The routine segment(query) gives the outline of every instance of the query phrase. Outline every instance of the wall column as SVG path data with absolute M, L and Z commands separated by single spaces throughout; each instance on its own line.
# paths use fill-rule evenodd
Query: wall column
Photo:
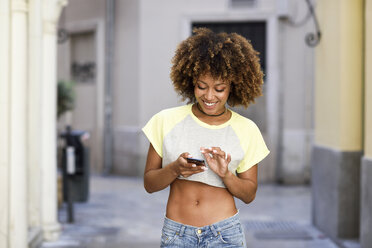
M 312 154 L 312 165 L 313 223 L 333 239 L 344 238 L 355 238 L 359 237 L 360 163 L 362 152 L 362 123 L 363 49 L 363 0 L 328 0 L 317 2 L 317 12 L 322 32 L 322 38 L 316 50 L 315 97 L 315 143 Z
M 372 248 L 372 129 L 371 131 L 372 123 L 372 74 L 370 70 L 372 66 L 372 0 L 365 0 L 365 41 L 364 40 L 365 47 L 365 89 L 364 87 L 365 92 L 364 125 L 364 155 L 362 161 L 361 176 L 362 174 L 361 185 L 361 208 L 360 231 L 360 239 L 361 247 L 366 248 Z
M 42 137 L 42 123 L 41 112 L 42 106 L 41 102 L 42 80 L 42 56 L 43 52 L 42 47 L 42 21 L 41 17 L 42 9 L 41 0 L 29 0 L 29 41 L 28 45 L 29 49 L 29 59 L 28 63 L 29 71 L 28 105 L 28 158 L 29 164 L 27 172 L 29 176 L 28 187 L 28 196 L 29 201 L 28 208 L 29 236 L 29 247 L 38 247 L 42 240 L 41 215 L 41 202 L 42 198 L 41 193 L 41 187 L 42 179 L 41 174 L 42 150 L 40 137 Z
M 66 4 L 66 1 L 50 0 L 43 0 L 43 36 L 42 77 L 42 114 L 41 112 L 43 130 L 41 143 L 42 149 L 42 222 L 45 240 L 53 240 L 59 237 L 60 230 L 60 226 L 57 220 L 57 172 L 56 149 L 57 127 L 56 123 L 57 115 L 56 110 L 57 108 L 56 103 L 57 79 L 56 75 L 57 23 L 62 6 Z
M 26 108 L 27 100 L 27 72 L 27 62 L 28 58 L 27 53 L 27 44 L 28 40 L 27 33 L 27 10 L 28 8 L 26 0 L 11 0 L 11 20 L 10 67 L 10 92 L 9 107 L 10 123 L 9 121 L 10 131 L 9 153 L 10 157 L 9 164 L 10 179 L 9 200 L 9 247 L 13 248 L 23 247 L 27 247 L 27 195 L 26 191 L 27 183 L 27 152 L 26 147 L 27 137 L 26 133 L 27 127 L 27 112 Z
M 9 225 L 9 186 L 10 188 L 9 171 L 10 158 L 9 156 L 10 134 L 9 118 L 10 112 L 9 110 L 10 106 L 9 102 L 10 82 L 10 51 L 10 0 L 2 0 L 0 3 L 0 31 L 1 35 L 0 44 L 0 118 L 0 196 L 0 247 L 8 247 L 9 233 L 8 227 Z

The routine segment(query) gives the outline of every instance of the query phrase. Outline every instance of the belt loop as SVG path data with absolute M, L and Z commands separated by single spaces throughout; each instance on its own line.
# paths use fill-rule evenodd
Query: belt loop
M 215 227 L 213 226 L 215 225 L 211 225 L 209 226 L 214 236 L 218 236 L 218 233 Z
M 180 229 L 180 231 L 179 236 L 182 237 L 185 231 L 185 227 L 186 229 L 185 225 L 182 225 Z

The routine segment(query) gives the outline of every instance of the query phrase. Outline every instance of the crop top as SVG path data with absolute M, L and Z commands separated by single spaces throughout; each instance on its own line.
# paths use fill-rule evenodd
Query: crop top
M 178 159 L 179 155 L 185 152 L 189 152 L 193 158 L 204 159 L 203 155 L 200 151 L 200 147 L 219 147 L 224 151 L 231 154 L 231 161 L 228 166 L 228 169 L 235 174 L 245 172 L 266 157 L 269 153 L 260 131 L 255 123 L 249 119 L 231 110 L 232 114 L 231 118 L 226 122 L 220 125 L 210 125 L 198 119 L 192 112 L 192 104 L 166 109 L 154 115 L 142 129 L 144 133 L 162 160 L 163 167 Z M 195 181 L 218 187 L 226 188 L 221 178 L 210 169 L 193 175 L 186 178 L 179 175 L 179 179 Z

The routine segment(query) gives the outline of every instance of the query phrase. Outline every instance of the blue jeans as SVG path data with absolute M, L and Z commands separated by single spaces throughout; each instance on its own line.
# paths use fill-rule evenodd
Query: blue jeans
M 196 227 L 182 224 L 169 219 L 170 218 L 165 217 L 164 223 L 162 231 L 161 244 L 161 248 L 177 248 L 181 247 L 188 248 L 212 248 L 227 247 L 231 248 L 242 247 L 246 247 L 244 232 L 237 213 L 232 217 L 210 225 L 202 227 Z

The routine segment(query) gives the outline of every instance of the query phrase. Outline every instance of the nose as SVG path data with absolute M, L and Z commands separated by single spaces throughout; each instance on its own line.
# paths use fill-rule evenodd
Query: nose
M 213 93 L 212 89 L 208 89 L 208 90 L 205 95 L 205 99 L 208 100 L 213 100 Z

